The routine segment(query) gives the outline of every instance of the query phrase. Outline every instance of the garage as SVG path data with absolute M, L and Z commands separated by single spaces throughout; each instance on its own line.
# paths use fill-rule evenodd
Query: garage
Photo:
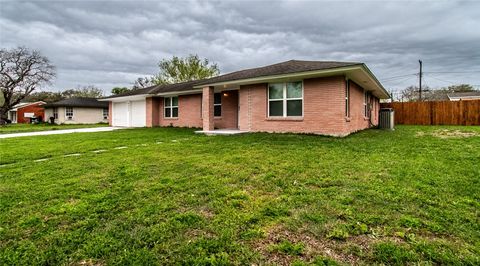
M 113 110 L 112 119 L 112 125 L 122 127 L 146 127 L 146 107 L 145 100 L 141 100 L 139 101 L 115 102 L 112 103 L 112 112 Z

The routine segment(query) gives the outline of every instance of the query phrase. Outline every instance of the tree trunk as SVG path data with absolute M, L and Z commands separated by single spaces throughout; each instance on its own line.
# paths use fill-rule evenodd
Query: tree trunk
M 2 107 L 0 107 L 0 125 L 5 125 L 6 123 L 7 117 L 8 119 L 7 113 L 9 109 L 6 108 L 6 106 Z

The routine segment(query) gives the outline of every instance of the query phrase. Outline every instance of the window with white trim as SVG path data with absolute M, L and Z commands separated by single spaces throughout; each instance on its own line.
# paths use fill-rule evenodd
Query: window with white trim
M 72 120 L 72 119 L 74 115 L 73 111 L 73 107 L 66 107 L 65 110 L 65 115 L 68 120 Z
M 53 109 L 53 115 L 54 119 L 58 119 L 58 109 L 59 108 L 55 107 Z
M 102 112 L 103 116 L 104 121 L 105 120 L 108 119 L 109 113 L 109 108 L 103 108 Z
M 164 100 L 164 117 L 167 118 L 174 118 L 178 117 L 178 96 L 174 96 L 176 97 L 165 97 Z
M 214 96 L 214 116 L 217 117 L 221 117 L 222 115 L 222 93 L 215 93 Z
M 364 117 L 369 117 L 368 106 L 369 96 L 367 91 L 364 91 Z
M 350 117 L 350 81 L 348 80 L 346 80 L 345 93 L 345 115 L 346 117 Z
M 303 116 L 303 84 L 302 80 L 297 82 L 277 83 L 273 83 L 268 85 L 268 113 L 269 117 L 299 117 Z

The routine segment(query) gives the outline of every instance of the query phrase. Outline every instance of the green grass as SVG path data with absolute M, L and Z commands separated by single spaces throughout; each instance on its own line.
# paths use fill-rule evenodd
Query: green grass
M 68 124 L 54 125 L 46 123 L 39 124 L 14 124 L 0 125 L 0 134 L 18 133 L 25 132 L 45 131 L 50 130 L 72 129 L 81 128 L 104 127 L 109 125 L 104 123 L 92 124 Z
M 343 138 L 288 134 L 269 134 L 265 133 L 211 137 L 193 134 L 193 129 L 156 128 L 4 139 L 0 143 L 0 264 L 14 265 L 91 264 L 123 265 L 134 264 L 193 264 L 197 265 L 256 264 L 332 265 L 341 264 L 419 264 L 480 265 L 480 127 L 438 127 L 398 126 L 396 131 L 368 130 Z M 450 132 L 473 132 L 466 137 L 448 135 L 441 129 Z M 73 152 L 81 156 L 62 157 Z M 100 149 L 107 150 L 99 153 L 91 152 Z

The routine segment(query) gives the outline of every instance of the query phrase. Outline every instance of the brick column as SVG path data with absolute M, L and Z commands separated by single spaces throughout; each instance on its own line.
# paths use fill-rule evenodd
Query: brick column
M 112 126 L 112 119 L 113 113 L 112 108 L 113 110 L 112 106 L 113 108 L 112 104 L 113 105 L 112 101 L 109 101 L 108 114 L 108 120 L 109 126 Z
M 202 107 L 203 129 L 203 131 L 210 131 L 214 130 L 214 87 L 210 86 L 210 87 L 203 87 Z
M 146 126 L 149 127 L 154 127 L 159 125 L 159 98 L 152 97 L 148 97 L 147 99 L 146 97 Z

